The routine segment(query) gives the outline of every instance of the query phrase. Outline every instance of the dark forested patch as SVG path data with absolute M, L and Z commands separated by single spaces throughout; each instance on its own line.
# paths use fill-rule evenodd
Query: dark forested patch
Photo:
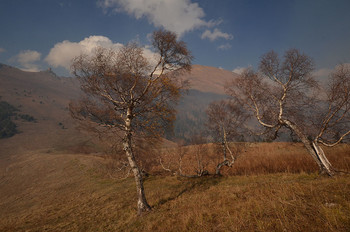
M 36 120 L 34 117 L 27 114 L 18 114 L 19 110 L 17 108 L 5 101 L 0 101 L 0 139 L 4 138 L 8 138 L 13 136 L 19 132 L 17 129 L 17 125 L 13 121 L 13 119 L 17 119 L 20 118 L 23 120 L 30 122 L 35 122 Z

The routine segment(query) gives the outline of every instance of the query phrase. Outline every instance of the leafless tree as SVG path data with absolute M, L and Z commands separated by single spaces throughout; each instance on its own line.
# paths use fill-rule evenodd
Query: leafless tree
M 282 127 L 288 128 L 299 138 L 318 165 L 321 173 L 324 173 L 330 176 L 334 175 L 335 170 L 326 157 L 323 150 L 319 144 L 330 146 L 334 146 L 341 142 L 349 133 L 350 81 L 350 70 L 343 65 L 337 67 L 331 76 L 329 86 L 323 92 L 312 75 L 313 69 L 313 62 L 309 57 L 295 49 L 291 49 L 286 52 L 283 59 L 280 59 L 276 53 L 272 51 L 262 56 L 258 73 L 251 69 L 247 69 L 242 75 L 231 83 L 227 89 L 227 93 L 236 101 L 243 106 L 257 119 L 258 123 L 269 130 L 274 130 L 275 138 Z
M 84 54 L 75 58 L 72 65 L 72 72 L 80 82 L 84 97 L 70 104 L 70 110 L 73 117 L 78 120 L 89 125 L 88 127 L 103 136 L 108 133 L 116 138 L 120 137 L 122 146 L 135 178 L 138 197 L 138 214 L 151 209 L 145 197 L 142 174 L 136 158 L 135 145 L 136 138 L 160 138 L 165 128 L 171 125 L 176 116 L 174 107 L 186 84 L 178 78 L 180 72 L 190 70 L 192 57 L 184 42 L 177 40 L 176 34 L 163 30 L 153 32 L 152 43 L 155 51 L 158 55 L 157 62 L 153 67 L 144 56 L 142 47 L 135 43 L 131 43 L 116 51 L 112 49 L 98 48 L 92 54 Z
M 230 148 L 230 145 L 228 141 L 230 141 L 238 137 L 243 133 L 244 127 L 242 126 L 246 120 L 248 115 L 246 113 L 238 104 L 234 104 L 227 100 L 222 100 L 213 102 L 209 105 L 206 111 L 208 118 L 206 125 L 207 128 L 214 141 L 219 144 L 222 148 L 223 157 L 223 161 L 217 164 L 216 169 L 216 175 L 220 175 L 220 171 L 223 166 L 233 167 L 232 166 L 240 154 L 238 147 L 234 149 Z
M 176 147 L 165 149 L 164 148 L 163 154 L 160 155 L 159 159 L 159 163 L 164 170 L 171 173 L 173 175 L 186 177 L 185 173 L 184 175 L 182 169 L 182 168 L 184 156 L 186 155 L 187 151 L 186 147 L 182 144 L 177 144 Z

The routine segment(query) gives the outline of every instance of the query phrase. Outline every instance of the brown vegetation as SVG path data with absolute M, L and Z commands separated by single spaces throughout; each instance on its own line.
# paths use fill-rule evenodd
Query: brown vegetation
M 225 171 L 249 176 L 233 176 L 217 178 L 212 176 L 197 178 L 191 178 L 168 176 L 150 176 L 145 179 L 145 186 L 148 190 L 149 203 L 155 210 L 140 217 L 136 215 L 134 183 L 133 178 L 116 179 L 107 175 L 109 159 L 98 156 L 88 155 L 51 153 L 47 154 L 31 153 L 13 158 L 11 164 L 1 168 L 0 195 L 0 231 L 319 231 L 347 231 L 350 226 L 350 180 L 348 175 L 342 175 L 332 178 L 321 177 L 316 174 L 299 173 L 295 174 L 290 173 L 266 174 L 280 171 L 276 168 L 282 165 L 291 165 L 292 161 L 282 164 L 287 157 L 294 158 L 294 165 L 290 167 L 290 172 L 301 170 L 300 165 L 307 168 L 306 159 L 312 159 L 305 154 L 301 144 L 275 143 L 254 143 L 247 147 L 247 152 L 236 162 L 234 167 Z M 337 168 L 349 168 L 349 145 L 341 144 L 330 158 Z M 315 166 L 307 172 L 317 171 L 317 166 L 310 160 L 308 161 Z M 265 156 L 254 156 L 256 150 Z M 263 165 L 256 165 L 259 161 Z M 245 174 L 242 170 L 248 170 Z
M 231 150 L 238 152 L 239 157 L 232 167 L 223 167 L 222 175 L 254 175 L 278 173 L 316 173 L 318 168 L 301 143 L 277 142 L 272 143 L 230 143 Z M 182 162 L 181 164 L 182 174 L 187 175 L 196 175 L 195 168 L 197 167 L 196 154 L 198 146 L 202 146 L 201 149 L 206 152 L 202 153 L 203 160 L 202 162 L 207 164 L 206 167 L 210 174 L 215 174 L 216 165 L 222 160 L 222 155 L 221 146 L 217 144 L 208 144 L 204 145 L 192 145 L 191 146 L 163 149 L 161 153 L 162 164 L 170 169 L 175 173 L 178 167 L 178 162 L 180 149 L 184 150 L 181 158 Z M 329 153 L 329 160 L 333 163 L 335 170 L 350 171 L 350 145 L 346 144 L 341 144 L 337 147 L 333 148 L 324 147 L 325 151 Z M 168 173 L 159 165 L 153 165 L 150 169 L 151 172 L 158 173 Z

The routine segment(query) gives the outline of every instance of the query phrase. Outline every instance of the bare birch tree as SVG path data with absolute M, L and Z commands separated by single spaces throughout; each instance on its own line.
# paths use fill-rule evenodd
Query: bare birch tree
M 159 162 L 159 163 L 163 170 L 169 172 L 173 175 L 181 176 L 186 177 L 182 170 L 183 160 L 187 152 L 187 150 L 184 146 L 183 144 L 177 144 L 176 147 L 165 149 L 161 155 L 160 153 Z M 161 158 L 165 158 L 166 162 L 165 164 L 165 161 Z
M 239 149 L 231 149 L 228 142 L 238 137 L 242 134 L 243 130 L 243 125 L 247 118 L 247 115 L 244 110 L 238 104 L 232 104 L 230 101 L 224 100 L 212 102 L 209 106 L 206 111 L 208 118 L 206 125 L 207 128 L 214 141 L 220 145 L 222 149 L 223 161 L 217 164 L 216 169 L 216 175 L 221 175 L 220 171 L 223 166 L 232 167 L 239 155 Z
M 335 170 L 330 163 L 319 144 L 327 146 L 334 146 L 341 142 L 350 132 L 349 120 L 350 98 L 350 70 L 344 66 L 337 67 L 331 76 L 329 86 L 323 92 L 312 75 L 313 69 L 313 62 L 309 57 L 301 53 L 295 49 L 291 49 L 286 52 L 283 59 L 280 59 L 276 53 L 272 51 L 262 56 L 258 73 L 251 69 L 247 69 L 240 77 L 233 81 L 227 89 L 227 93 L 236 101 L 247 109 L 257 120 L 260 125 L 270 130 L 274 130 L 276 137 L 281 127 L 289 128 L 300 140 L 304 145 L 319 167 L 321 173 L 324 173 L 330 176 L 334 175 Z
M 158 55 L 157 62 L 153 67 L 144 56 L 142 48 L 135 43 L 131 43 L 116 51 L 112 49 L 99 48 L 95 50 L 93 54 L 84 54 L 75 58 L 72 65 L 72 72 L 80 82 L 84 97 L 70 104 L 70 110 L 73 117 L 82 122 L 88 122 L 91 128 L 102 131 L 111 132 L 117 137 L 122 136 L 122 147 L 135 178 L 138 198 L 138 214 L 151 210 L 145 195 L 141 170 L 136 159 L 135 148 L 135 138 L 148 136 L 154 138 L 161 137 L 165 128 L 171 124 L 175 118 L 175 111 L 174 107 L 179 98 L 184 87 L 184 82 L 178 79 L 178 74 L 182 71 L 190 71 L 192 57 L 184 42 L 177 40 L 176 34 L 163 30 L 153 32 L 152 42 L 154 50 Z

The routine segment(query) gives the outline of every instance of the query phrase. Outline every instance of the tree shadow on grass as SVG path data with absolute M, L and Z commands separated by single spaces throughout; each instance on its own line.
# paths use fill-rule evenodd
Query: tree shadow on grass
M 179 192 L 174 192 L 174 195 L 164 198 L 160 199 L 155 205 L 155 207 L 160 206 L 176 199 L 184 194 L 184 193 L 189 192 L 196 190 L 204 191 L 208 189 L 213 186 L 217 185 L 221 180 L 222 179 L 215 176 L 203 176 L 201 177 L 191 177 L 193 178 L 185 177 L 178 177 L 181 182 L 182 182 L 179 186 Z

